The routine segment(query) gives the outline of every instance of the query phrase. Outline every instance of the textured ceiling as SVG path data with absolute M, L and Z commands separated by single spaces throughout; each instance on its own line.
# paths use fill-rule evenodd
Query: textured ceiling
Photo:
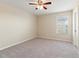
M 38 0 L 0 0 L 0 3 L 4 3 L 15 6 L 16 7 L 23 9 L 30 12 L 30 13 L 34 13 L 35 15 L 46 14 L 56 12 L 60 12 L 70 10 L 72 10 L 75 5 L 76 5 L 78 0 L 54 0 L 54 4 L 47 6 L 48 9 L 46 10 L 41 9 L 43 10 L 35 10 L 34 6 L 31 6 L 27 4 L 30 2 L 34 2 Z M 45 1 L 49 1 L 53 2 L 53 0 L 42 0 Z

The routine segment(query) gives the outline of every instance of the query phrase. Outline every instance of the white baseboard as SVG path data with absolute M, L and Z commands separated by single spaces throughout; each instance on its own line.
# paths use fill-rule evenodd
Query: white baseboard
M 72 41 L 60 39 L 59 40 L 55 38 L 51 38 L 47 37 L 38 36 L 38 38 L 44 39 L 48 39 L 60 41 L 68 42 L 73 43 Z
M 37 38 L 35 37 L 29 37 L 31 38 L 27 38 L 24 40 L 13 44 L 0 48 L 0 50 L 3 50 L 16 45 L 23 43 L 23 42 L 31 40 Z
M 10 47 L 23 43 L 23 42 L 31 40 L 37 38 L 46 39 L 57 40 L 56 38 L 52 38 L 44 37 L 38 36 L 40 37 L 33 37 L 27 38 L 24 40 L 13 44 L 0 48 L 0 50 L 3 50 Z M 66 41 L 64 40 L 59 40 L 62 41 Z M 67 42 L 69 42 L 68 40 Z M 71 41 L 70 43 L 72 43 Z

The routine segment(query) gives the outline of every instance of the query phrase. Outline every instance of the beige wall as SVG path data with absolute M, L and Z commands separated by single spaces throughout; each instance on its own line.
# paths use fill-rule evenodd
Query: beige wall
M 64 12 L 56 13 L 45 15 L 38 16 L 38 37 L 43 38 L 45 38 L 57 40 L 67 41 L 71 42 L 72 40 L 72 11 L 67 11 L 69 12 Z M 62 16 L 60 15 L 64 15 L 68 17 L 68 34 L 56 34 L 56 17 L 58 16 Z
M 7 5 L 1 5 L 0 3 L 0 50 L 8 47 L 19 43 L 27 40 L 32 39 L 36 37 L 37 31 L 36 29 L 37 25 L 36 17 L 33 15 L 31 15 L 27 12 L 25 12 L 19 9 L 15 8 L 11 6 L 11 7 Z
M 43 38 L 54 39 L 58 40 L 67 41 L 71 42 L 72 41 L 71 37 L 72 39 L 71 31 L 72 31 L 71 29 L 72 25 L 71 23 L 72 13 L 71 11 L 67 12 L 55 13 L 47 15 L 43 15 L 42 17 L 42 15 L 37 17 L 32 14 L 30 14 L 27 12 L 23 10 L 21 10 L 12 6 L 11 7 L 7 5 L 4 5 L 0 4 L 0 50 L 8 47 L 11 46 L 15 45 L 21 42 L 29 40 L 34 38 L 37 37 L 37 33 L 38 33 L 38 37 Z M 64 15 L 68 16 L 69 25 L 68 28 L 68 34 L 64 35 L 60 34 L 56 34 L 56 16 L 61 16 L 59 15 Z M 38 25 L 38 30 L 37 28 Z

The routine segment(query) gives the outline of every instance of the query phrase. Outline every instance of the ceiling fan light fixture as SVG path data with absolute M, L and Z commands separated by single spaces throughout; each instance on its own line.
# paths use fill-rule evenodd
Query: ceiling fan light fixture
M 36 5 L 36 9 L 35 7 L 36 10 L 41 9 L 47 10 L 46 4 L 47 5 L 51 5 L 53 3 L 51 2 L 43 2 L 43 0 L 38 0 L 37 3 L 29 3 L 29 5 Z

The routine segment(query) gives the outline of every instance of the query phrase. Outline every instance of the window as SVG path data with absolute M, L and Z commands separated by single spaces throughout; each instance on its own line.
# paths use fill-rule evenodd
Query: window
M 57 16 L 56 23 L 56 33 L 59 34 L 67 34 L 68 30 L 68 21 L 67 16 L 59 16 L 58 18 Z

